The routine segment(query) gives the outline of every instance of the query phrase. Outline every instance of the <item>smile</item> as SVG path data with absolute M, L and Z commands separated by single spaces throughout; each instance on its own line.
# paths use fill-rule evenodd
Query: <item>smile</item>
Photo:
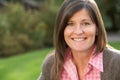
M 82 41 L 86 39 L 87 38 L 72 38 L 72 40 L 77 41 Z

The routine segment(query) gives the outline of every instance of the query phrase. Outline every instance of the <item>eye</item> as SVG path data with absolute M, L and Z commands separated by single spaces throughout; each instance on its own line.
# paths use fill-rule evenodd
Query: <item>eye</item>
M 75 24 L 73 22 L 69 22 L 68 21 L 67 26 L 73 26 Z
M 90 25 L 90 23 L 89 22 L 85 22 L 81 25 L 86 26 Z

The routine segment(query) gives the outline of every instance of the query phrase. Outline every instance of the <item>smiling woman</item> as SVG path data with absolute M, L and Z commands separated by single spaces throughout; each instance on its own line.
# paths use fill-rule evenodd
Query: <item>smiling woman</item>
M 120 63 L 120 51 L 114 50 L 107 46 L 107 41 L 106 32 L 102 18 L 100 12 L 96 3 L 94 0 L 65 0 L 62 5 L 56 19 L 56 22 L 54 32 L 54 38 L 55 52 L 54 52 L 47 57 L 43 63 L 42 67 L 42 71 L 39 80 L 119 80 L 120 78 L 119 73 L 120 75 L 120 67 L 119 69 Z M 117 69 L 117 73 L 116 71 Z
M 65 40 L 68 45 L 72 50 L 73 55 L 75 52 L 75 54 L 79 53 L 77 54 L 82 53 L 80 54 L 84 53 L 83 54 L 87 52 L 89 52 L 90 49 L 88 48 L 93 48 L 94 46 L 95 39 L 97 28 L 96 26 L 91 19 L 86 9 L 83 9 L 77 12 L 72 16 L 68 22 L 66 28 L 65 26 L 64 35 Z M 80 45 L 84 45 L 85 46 L 80 46 Z

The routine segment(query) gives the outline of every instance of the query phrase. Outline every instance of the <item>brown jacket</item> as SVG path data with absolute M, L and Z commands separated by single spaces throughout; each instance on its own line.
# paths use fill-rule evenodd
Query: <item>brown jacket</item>
M 101 73 L 101 80 L 120 80 L 120 51 L 114 50 L 115 49 L 106 48 L 103 53 L 103 64 L 104 72 Z M 42 71 L 39 78 L 37 79 L 40 80 L 50 80 L 50 71 L 53 64 L 54 54 L 53 54 L 49 56 L 45 59 L 45 60 L 42 67 Z

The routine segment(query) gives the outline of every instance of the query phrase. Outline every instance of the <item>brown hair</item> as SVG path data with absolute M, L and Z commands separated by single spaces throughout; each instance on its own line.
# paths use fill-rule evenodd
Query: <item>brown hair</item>
M 68 21 L 72 16 L 72 15 L 78 11 L 83 9 L 83 8 L 87 10 L 93 22 L 96 24 L 97 28 L 97 35 L 95 40 L 96 48 L 96 52 L 100 52 L 104 50 L 106 46 L 107 39 L 106 38 L 106 33 L 103 21 L 99 10 L 97 4 L 93 1 L 95 0 L 65 0 L 63 3 L 57 16 L 54 30 L 54 38 L 55 54 L 54 65 L 52 70 L 51 72 L 51 76 L 52 80 L 59 80 L 60 78 L 61 73 L 64 62 L 65 56 L 65 52 L 68 46 L 67 45 L 64 39 L 64 30 L 66 26 Z

